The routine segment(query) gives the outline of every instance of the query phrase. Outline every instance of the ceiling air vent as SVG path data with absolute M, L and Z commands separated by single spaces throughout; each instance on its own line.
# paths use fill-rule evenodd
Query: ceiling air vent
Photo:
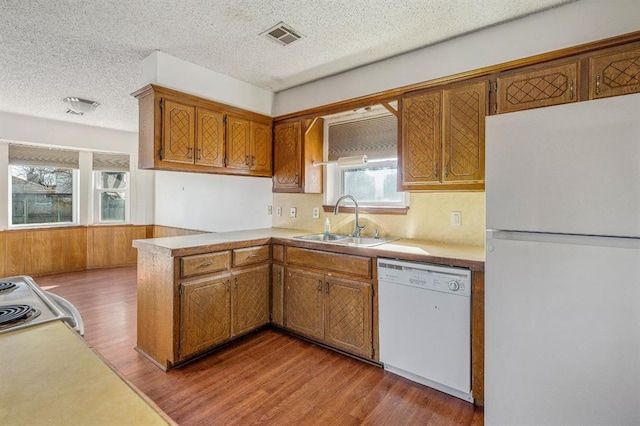
M 264 32 L 260 34 L 265 36 L 272 41 L 285 46 L 290 44 L 303 37 L 298 31 L 294 30 L 287 24 L 280 22 Z

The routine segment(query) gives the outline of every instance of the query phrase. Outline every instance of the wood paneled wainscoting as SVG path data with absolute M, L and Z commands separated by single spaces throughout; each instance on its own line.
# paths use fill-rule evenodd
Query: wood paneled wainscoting
M 82 226 L 10 230 L 0 232 L 0 276 L 30 275 L 35 276 L 98 268 L 132 265 L 137 263 L 137 251 L 132 248 L 132 240 L 150 238 L 153 234 L 153 225 L 113 225 L 111 226 Z

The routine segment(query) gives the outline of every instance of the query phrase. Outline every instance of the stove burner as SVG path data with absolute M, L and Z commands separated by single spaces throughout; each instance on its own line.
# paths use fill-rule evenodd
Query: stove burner
M 0 282 L 0 292 L 10 290 L 16 287 L 16 284 L 12 282 Z
M 36 309 L 29 305 L 19 304 L 13 305 L 6 305 L 0 306 L 0 327 L 4 327 L 14 325 L 19 322 L 23 322 L 35 317 L 39 315 L 39 313 Z

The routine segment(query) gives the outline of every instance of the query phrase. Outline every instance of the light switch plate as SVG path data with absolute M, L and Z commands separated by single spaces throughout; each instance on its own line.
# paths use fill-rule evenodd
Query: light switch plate
M 272 215 L 272 206 L 270 205 L 268 205 L 267 209 L 267 213 L 268 215 Z
M 282 208 L 283 207 L 279 206 L 277 207 L 276 208 L 276 215 L 278 216 L 282 216 Z
M 296 207 L 291 207 L 290 210 L 290 218 L 295 218 L 296 216 L 297 211 Z
M 312 216 L 314 219 L 318 219 L 319 217 L 319 207 L 314 207 L 313 209 Z

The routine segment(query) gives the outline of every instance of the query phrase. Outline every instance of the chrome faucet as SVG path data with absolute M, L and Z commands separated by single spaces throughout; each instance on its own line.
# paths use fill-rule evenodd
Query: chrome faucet
M 344 199 L 348 199 L 352 200 L 355 206 L 355 217 L 354 230 L 352 236 L 355 237 L 360 237 L 360 231 L 366 227 L 364 226 L 359 226 L 359 208 L 356 198 L 351 195 L 346 194 L 340 197 L 337 201 L 335 205 L 333 213 L 337 216 L 340 202 L 344 200 Z

